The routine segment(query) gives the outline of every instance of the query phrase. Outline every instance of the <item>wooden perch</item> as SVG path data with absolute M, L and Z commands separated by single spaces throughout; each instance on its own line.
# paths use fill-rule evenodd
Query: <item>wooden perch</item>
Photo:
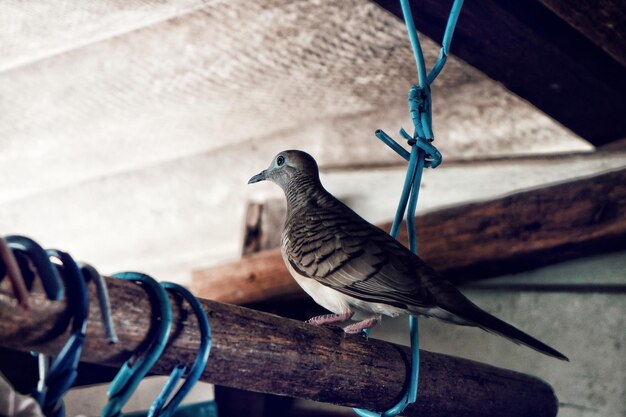
M 213 346 L 202 380 L 231 387 L 376 410 L 387 409 L 401 394 L 410 365 L 410 354 L 408 348 L 358 336 L 347 336 L 339 332 L 240 307 L 202 299 L 212 327 Z M 420 393 L 417 403 L 408 408 L 403 415 L 426 417 L 472 416 L 509 417 L 523 416 L 550 417 L 557 415 L 557 400 L 550 385 L 534 377 L 451 356 L 422 351 L 419 378 Z M 90 288 L 90 315 L 82 361 L 119 367 L 139 345 L 145 342 L 151 324 L 150 303 L 141 287 L 129 282 L 107 278 L 116 329 L 121 342 L 114 345 L 107 345 L 101 323 L 94 288 Z M 66 339 L 53 329 L 67 318 L 64 304 L 47 301 L 40 293 L 31 296 L 31 311 L 21 310 L 7 289 L 0 291 L 0 346 L 18 350 L 57 354 Z M 174 322 L 168 346 L 152 371 L 158 374 L 168 374 L 176 364 L 193 362 L 198 344 L 198 334 L 195 316 L 179 298 L 172 296 Z
M 437 210 L 416 217 L 416 227 L 420 242 L 420 256 L 454 282 L 518 272 L 549 264 L 619 249 L 626 248 L 626 168 L 617 171 L 514 194 L 494 200 Z M 287 271 L 279 251 L 274 249 L 247 256 L 236 262 L 193 272 L 192 287 L 196 295 L 230 303 L 244 304 L 302 292 Z M 402 229 L 399 239 L 406 243 L 406 230 Z M 391 224 L 382 224 L 381 229 L 389 230 Z M 274 228 L 272 233 L 281 233 Z M 263 238 L 272 242 L 276 239 Z

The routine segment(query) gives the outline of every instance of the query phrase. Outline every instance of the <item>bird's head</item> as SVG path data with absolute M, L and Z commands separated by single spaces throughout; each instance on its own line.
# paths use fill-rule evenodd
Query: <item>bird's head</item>
M 312 156 L 302 151 L 296 150 L 289 150 L 278 153 L 273 159 L 270 165 L 267 169 L 252 177 L 248 182 L 250 184 L 266 180 L 272 181 L 280 186 L 284 189 L 289 185 L 291 179 L 295 177 L 301 177 L 308 178 L 319 181 L 319 172 L 317 164 Z

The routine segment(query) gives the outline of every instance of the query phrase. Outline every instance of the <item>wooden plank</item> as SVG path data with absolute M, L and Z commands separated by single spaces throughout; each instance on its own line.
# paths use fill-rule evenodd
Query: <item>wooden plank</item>
M 258 203 L 250 203 L 247 208 L 245 220 L 244 240 L 243 245 L 242 254 L 247 255 L 264 250 L 278 247 L 280 244 L 280 233 L 273 233 L 277 230 L 281 230 L 284 223 L 286 212 L 286 201 L 277 199 L 271 199 L 262 204 Z
M 615 0 L 579 0 L 575 1 L 553 0 L 540 0 L 541 3 L 584 35 L 616 60 L 626 67 L 626 9 L 623 1 Z
M 39 3 L 0 3 L 0 14 L 3 18 L 0 33 L 2 41 L 2 56 L 0 56 L 0 71 L 5 71 L 46 59 L 108 39 L 121 36 L 193 11 L 205 6 L 200 0 L 179 0 L 172 2 L 147 4 L 141 0 L 130 0 L 119 3 L 109 2 L 105 4 L 85 3 L 78 9 L 72 0 L 59 0 L 55 4 Z
M 285 266 L 279 249 L 272 249 L 246 256 L 240 261 L 218 265 L 206 269 L 193 271 L 191 288 L 195 295 L 223 302 L 243 305 L 275 298 L 281 298 L 301 293 L 300 288 L 290 275 Z
M 422 239 L 422 255 L 433 265 L 445 265 L 444 273 L 457 282 L 471 279 L 517 272 L 567 260 L 620 249 L 626 247 L 626 168 L 592 177 L 515 194 L 485 203 L 476 203 L 445 209 L 419 220 L 417 230 Z M 406 234 L 403 230 L 398 238 L 406 241 Z
M 624 139 L 617 140 L 606 145 L 605 145 L 601 148 L 602 150 L 613 151 L 618 151 L 626 149 L 626 138 L 622 138 Z
M 358 336 L 347 336 L 343 333 L 240 307 L 207 300 L 201 300 L 212 326 L 213 344 L 208 364 L 202 376 L 202 380 L 237 388 L 378 410 L 389 407 L 402 391 L 410 360 L 408 348 Z M 544 382 L 534 377 L 451 356 L 422 351 L 420 361 L 420 395 L 417 402 L 406 410 L 405 415 L 442 417 L 451 415 L 476 416 L 556 416 L 557 400 L 551 387 Z M 113 314 L 120 342 L 114 345 L 106 345 L 95 299 L 95 290 L 91 289 L 90 318 L 82 357 L 82 361 L 119 367 L 141 343 L 145 343 L 151 326 L 150 303 L 141 287 L 129 282 L 107 278 L 109 292 L 114 308 Z M 57 354 L 65 339 L 54 332 L 54 327 L 65 320 L 66 314 L 64 303 L 53 303 L 36 293 L 31 299 L 31 312 L 20 309 L 8 291 L 0 291 L 0 346 L 23 351 L 37 351 L 49 354 Z M 176 364 L 192 362 L 195 358 L 199 337 L 193 313 L 178 298 L 172 298 L 173 327 L 168 345 L 158 362 L 151 370 L 157 374 L 168 374 Z
M 618 167 L 626 164 L 626 138 L 611 143 L 594 150 L 558 152 L 551 153 L 487 155 L 456 156 L 445 158 L 444 163 L 439 168 L 439 172 L 443 169 L 453 167 L 477 168 L 491 166 L 495 169 L 514 165 L 547 166 L 552 166 L 556 163 L 574 164 L 579 167 L 577 171 L 584 165 L 588 166 L 592 163 L 603 163 L 614 160 Z M 355 162 L 350 159 L 346 159 L 328 164 L 321 164 L 319 168 L 322 173 L 342 172 L 347 171 L 378 170 L 396 168 L 406 168 L 408 162 L 399 158 L 387 161 Z
M 623 113 L 626 106 L 626 69 L 592 42 L 537 1 L 516 2 L 512 1 L 482 0 L 465 3 L 455 31 L 452 53 L 480 70 L 570 129 L 595 145 L 601 145 L 626 136 L 626 118 Z M 441 41 L 452 1 L 425 0 L 411 3 L 417 29 L 437 42 Z M 399 2 L 395 0 L 374 0 L 378 4 L 397 16 L 401 17 Z M 614 30 L 625 32 L 623 27 Z M 593 21 L 598 26 L 603 22 Z
M 608 173 L 514 194 L 498 199 L 437 210 L 417 217 L 416 227 L 420 242 L 420 256 L 454 282 L 460 282 L 522 271 L 550 264 L 625 248 L 626 244 L 626 168 Z M 273 249 L 248 256 L 239 261 L 193 272 L 192 286 L 196 294 L 225 302 L 243 304 L 296 294 L 304 294 L 288 273 L 278 249 Z M 402 229 L 399 239 L 406 243 L 406 230 Z M 381 228 L 388 231 L 391 224 L 382 224 Z M 271 229 L 267 232 L 280 233 L 280 230 Z

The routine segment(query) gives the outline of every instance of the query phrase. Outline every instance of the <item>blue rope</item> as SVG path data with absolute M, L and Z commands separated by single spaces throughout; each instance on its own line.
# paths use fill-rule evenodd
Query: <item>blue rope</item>
M 432 128 L 432 105 L 430 85 L 440 73 L 446 63 L 454 30 L 463 4 L 463 0 L 455 0 L 449 16 L 438 60 L 431 71 L 427 73 L 423 54 L 413 19 L 408 0 L 400 0 L 401 6 L 415 59 L 418 76 L 418 85 L 411 86 L 408 97 L 410 114 L 414 127 L 414 135 L 410 135 L 403 129 L 399 130 L 401 135 L 411 147 L 410 153 L 382 130 L 377 130 L 375 135 L 408 162 L 407 172 L 390 235 L 396 238 L 406 210 L 406 222 L 410 250 L 417 255 L 418 249 L 414 221 L 421 181 L 423 168 L 435 168 L 442 162 L 442 155 L 431 143 L 434 139 Z M 399 414 L 410 404 L 415 402 L 417 398 L 419 367 L 419 330 L 417 316 L 411 315 L 409 319 L 410 326 L 411 354 L 412 363 L 409 384 L 400 401 L 387 411 L 380 413 L 354 408 L 355 413 L 363 417 L 393 417 Z

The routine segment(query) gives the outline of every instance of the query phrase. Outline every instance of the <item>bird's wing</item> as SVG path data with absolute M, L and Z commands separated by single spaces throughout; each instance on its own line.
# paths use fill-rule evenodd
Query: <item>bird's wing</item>
M 436 306 L 436 301 L 430 287 L 439 279 L 439 275 L 402 245 L 383 231 L 367 222 L 346 206 L 338 202 L 332 209 L 311 207 L 293 221 L 288 221 L 283 245 L 286 257 L 296 271 L 302 275 L 314 279 L 323 284 L 346 294 L 365 301 L 380 302 L 403 308 L 408 306 L 427 307 Z
M 283 250 L 292 267 L 299 273 L 343 293 L 362 300 L 389 304 L 415 312 L 433 307 L 461 319 L 455 323 L 472 324 L 496 333 L 560 359 L 569 360 L 556 350 L 480 309 L 430 267 L 383 231 L 367 222 L 346 206 L 338 205 L 330 210 L 326 207 L 309 207 L 305 213 L 287 222 L 283 244 Z M 435 316 L 445 320 L 450 320 L 437 314 Z

